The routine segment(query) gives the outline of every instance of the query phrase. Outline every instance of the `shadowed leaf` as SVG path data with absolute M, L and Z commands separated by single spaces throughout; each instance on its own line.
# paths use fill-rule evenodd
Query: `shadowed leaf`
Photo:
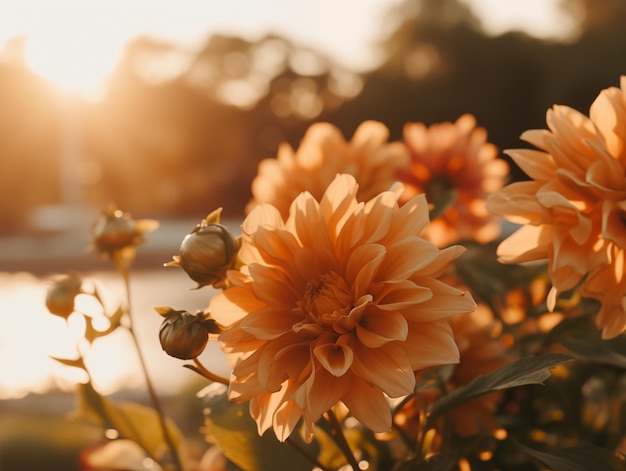
M 507 389 L 530 384 L 542 384 L 550 375 L 550 368 L 569 361 L 574 360 L 572 356 L 561 354 L 547 354 L 539 356 L 524 358 L 508 364 L 488 374 L 476 378 L 465 386 L 459 388 L 444 396 L 434 404 L 428 417 L 429 424 L 457 407 L 485 394 L 495 391 Z
M 565 449 L 553 452 L 545 452 L 536 450 L 517 443 L 516 446 L 535 460 L 548 467 L 553 471 L 626 471 L 626 461 L 619 458 L 609 450 L 589 445 L 582 446 Z

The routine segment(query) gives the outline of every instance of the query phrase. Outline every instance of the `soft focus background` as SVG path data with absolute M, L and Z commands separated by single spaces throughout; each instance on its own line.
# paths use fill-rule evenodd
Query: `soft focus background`
M 286 0 L 184 1 L 149 0 L 0 0 L 0 470 L 77 470 L 76 453 L 94 439 L 83 427 L 62 420 L 73 404 L 73 372 L 54 363 L 48 356 L 72 356 L 72 338 L 63 321 L 48 314 L 44 305 L 46 281 L 53 273 L 75 270 L 104 284 L 112 300 L 121 295 L 121 284 L 108 264 L 84 252 L 93 220 L 110 201 L 138 218 L 159 218 L 161 226 L 140 249 L 131 285 L 142 346 L 149 357 L 149 367 L 170 414 L 193 436 L 201 423 L 200 405 L 193 394 L 203 383 L 160 349 L 157 333 L 161 320 L 151 307 L 161 305 L 193 311 L 208 304 L 210 290 L 189 291 L 195 285 L 177 268 L 161 268 L 174 255 L 183 236 L 215 207 L 223 206 L 226 223 L 236 232 L 259 160 L 275 155 L 280 141 L 296 145 L 312 121 L 332 121 L 348 138 L 363 119 L 378 119 L 389 127 L 392 139 L 400 139 L 404 122 L 454 121 L 465 112 L 473 113 L 500 150 L 523 145 L 518 136 L 526 129 L 545 127 L 545 111 L 554 104 L 566 104 L 584 113 L 602 88 L 618 85 L 620 74 L 626 74 L 626 2 L 619 0 L 313 0 L 305 3 Z M 144 401 L 144 387 L 137 374 L 137 360 L 129 340 L 121 335 L 94 347 L 95 380 L 101 391 Z M 216 348 L 205 353 L 206 364 L 226 368 Z M 513 178 L 523 178 L 514 167 Z

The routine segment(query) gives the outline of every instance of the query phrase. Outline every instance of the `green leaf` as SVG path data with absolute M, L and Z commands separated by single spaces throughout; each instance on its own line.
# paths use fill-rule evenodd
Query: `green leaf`
M 245 471 L 291 471 L 295 469 L 312 469 L 312 463 L 288 443 L 280 443 L 271 430 L 259 437 L 256 424 L 249 414 L 248 404 L 236 404 L 227 400 L 225 386 L 215 383 L 210 386 L 211 392 L 205 396 L 205 429 L 208 433 L 207 440 L 218 445 L 226 457 Z M 316 445 L 304 443 L 295 432 L 289 439 L 296 442 L 312 456 L 316 457 L 318 451 Z
M 87 341 L 91 343 L 98 338 L 103 337 L 111 333 L 121 325 L 121 319 L 124 314 L 124 310 L 119 306 L 118 309 L 111 315 L 106 317 L 109 322 L 109 326 L 104 330 L 98 330 L 94 328 L 93 323 L 93 319 L 88 316 L 84 316 L 86 324 L 84 337 Z
M 82 420 L 100 425 L 106 428 L 113 428 L 119 433 L 120 437 L 129 439 L 141 446 L 147 454 L 158 462 L 162 462 L 170 448 L 164 436 L 159 416 L 153 408 L 130 402 L 114 402 L 99 394 L 89 383 L 79 385 L 78 394 L 78 408 L 71 417 L 76 420 Z M 180 457 L 183 438 L 181 432 L 171 420 L 165 419 L 168 434 Z
M 485 394 L 495 391 L 531 384 L 542 384 L 550 375 L 550 368 L 569 361 L 573 360 L 573 356 L 562 354 L 546 354 L 538 356 L 524 358 L 507 364 L 491 373 L 478 377 L 466 385 L 455 390 L 439 399 L 433 406 L 428 417 L 428 424 L 432 424 L 436 419 L 446 414 L 457 407 Z
M 544 452 L 533 449 L 518 443 L 515 443 L 518 448 L 543 465 L 547 466 L 553 471 L 626 471 L 626 461 L 619 458 L 609 450 L 589 445 L 575 447 L 552 452 Z
M 548 341 L 559 343 L 568 349 L 575 357 L 601 364 L 605 364 L 624 369 L 626 369 L 626 336 L 618 336 L 612 339 L 604 340 L 601 337 L 601 333 L 595 326 L 592 319 L 581 316 L 571 319 L 566 319 L 554 328 L 549 334 Z
M 394 471 L 450 471 L 457 469 L 458 457 L 456 454 L 448 453 L 439 454 L 432 457 L 425 461 L 416 462 L 413 460 L 408 461 L 395 468 Z

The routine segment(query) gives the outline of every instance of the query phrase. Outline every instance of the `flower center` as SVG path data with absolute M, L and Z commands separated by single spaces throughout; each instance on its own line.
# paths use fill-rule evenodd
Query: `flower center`
M 331 324 L 340 319 L 348 315 L 353 306 L 353 296 L 346 281 L 336 273 L 332 271 L 321 276 L 319 280 L 308 281 L 302 300 L 301 309 L 319 324 Z

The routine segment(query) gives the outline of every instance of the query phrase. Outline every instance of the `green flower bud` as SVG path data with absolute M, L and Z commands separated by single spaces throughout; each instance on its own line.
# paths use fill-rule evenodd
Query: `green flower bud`
M 143 234 L 154 230 L 159 226 L 158 221 L 149 219 L 139 220 L 135 220 L 131 218 L 129 213 L 124 212 L 111 205 L 103 212 L 94 225 L 92 232 L 92 244 L 91 249 L 105 255 L 112 255 L 117 252 L 127 249 L 134 250 L 134 247 L 144 241 Z
M 219 224 L 219 218 L 220 208 L 212 213 L 198 225 L 182 241 L 178 255 L 173 257 L 174 261 L 164 264 L 168 266 L 180 266 L 192 280 L 198 283 L 198 288 L 209 285 L 219 288 L 224 287 L 226 282 L 226 271 L 234 267 L 239 249 L 239 242 L 224 225 Z
M 166 314 L 161 307 L 160 313 L 166 317 L 160 328 L 159 337 L 162 348 L 170 356 L 184 360 L 192 359 L 198 356 L 204 351 L 209 338 L 209 333 L 213 332 L 217 330 L 211 327 L 216 325 L 212 319 L 205 320 L 202 310 L 195 314 L 184 311 L 178 311 L 170 309 Z
M 83 293 L 82 286 L 82 280 L 77 274 L 68 274 L 66 275 L 60 275 L 53 279 L 47 291 L 45 303 L 50 313 L 67 319 L 75 310 L 75 299 L 79 294 Z

